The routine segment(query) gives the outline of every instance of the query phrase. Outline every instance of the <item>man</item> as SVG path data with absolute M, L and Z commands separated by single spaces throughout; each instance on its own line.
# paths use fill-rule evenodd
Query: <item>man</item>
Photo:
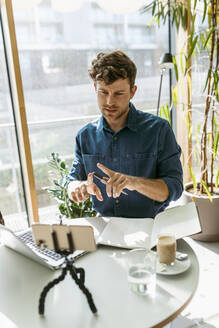
M 175 200 L 179 198 L 183 190 L 182 177 L 182 169 L 180 161 L 181 148 L 177 145 L 172 129 L 167 121 L 151 114 L 136 110 L 134 106 L 130 101 L 134 96 L 137 89 L 135 83 L 136 65 L 120 50 L 107 53 L 99 53 L 96 59 L 92 61 L 92 65 L 88 72 L 93 80 L 99 108 L 102 114 L 99 120 L 90 123 L 80 130 L 76 138 L 75 158 L 69 176 L 68 195 L 74 202 L 83 202 L 92 194 L 93 208 L 103 216 L 132 217 L 153 217 L 167 206 L 171 200 Z M 93 173 L 94 171 L 104 176 L 100 182 Z

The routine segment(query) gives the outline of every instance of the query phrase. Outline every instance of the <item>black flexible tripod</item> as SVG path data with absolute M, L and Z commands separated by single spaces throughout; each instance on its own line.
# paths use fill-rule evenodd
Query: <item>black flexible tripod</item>
M 97 313 L 97 309 L 93 301 L 92 295 L 89 291 L 85 286 L 84 284 L 85 280 L 85 272 L 83 268 L 77 268 L 73 265 L 74 261 L 73 256 L 71 259 L 71 254 L 72 254 L 74 250 L 73 246 L 73 242 L 72 238 L 71 233 L 67 233 L 67 235 L 69 246 L 69 250 L 60 250 L 58 244 L 57 235 L 56 237 L 56 232 L 52 232 L 52 237 L 55 251 L 61 255 L 65 257 L 65 262 L 64 260 L 62 272 L 60 276 L 47 284 L 44 288 L 40 295 L 39 304 L 38 310 L 40 315 L 44 315 L 45 300 L 46 296 L 50 289 L 60 282 L 64 280 L 68 270 L 70 274 L 75 281 L 75 282 L 86 296 L 90 308 L 93 313 L 95 314 Z M 43 245 L 43 241 L 40 241 L 40 244 Z

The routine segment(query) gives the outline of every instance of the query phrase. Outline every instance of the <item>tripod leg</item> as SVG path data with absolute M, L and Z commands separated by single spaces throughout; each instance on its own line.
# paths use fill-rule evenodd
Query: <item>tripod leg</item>
M 44 315 L 44 305 L 46 296 L 50 289 L 60 282 L 60 281 L 64 280 L 65 276 L 67 273 L 67 269 L 65 268 L 63 268 L 61 275 L 57 278 L 47 284 L 44 288 L 40 295 L 39 304 L 38 310 L 40 315 Z
M 92 312 L 95 313 L 97 313 L 97 309 L 93 301 L 92 295 L 89 291 L 85 286 L 84 283 L 84 278 L 85 274 L 84 273 L 84 269 L 82 268 L 77 268 L 77 269 L 73 267 L 73 265 L 67 267 L 72 277 L 75 281 L 76 283 L 85 295 L 86 295 L 88 303 Z M 80 269 L 80 275 L 83 270 L 83 279 L 79 278 L 81 279 L 78 278 L 76 273 L 78 270 L 78 273 Z
M 76 274 L 79 273 L 80 277 L 81 284 L 82 282 L 84 285 L 85 281 L 85 272 L 83 268 L 75 268 Z

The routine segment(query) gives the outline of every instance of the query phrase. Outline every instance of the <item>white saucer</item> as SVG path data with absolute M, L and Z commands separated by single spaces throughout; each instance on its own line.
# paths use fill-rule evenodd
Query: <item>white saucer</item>
M 162 275 L 176 275 L 184 272 L 190 267 L 191 263 L 190 259 L 188 257 L 186 260 L 182 261 L 176 260 L 174 264 L 175 265 L 168 265 L 162 264 L 158 262 L 157 261 L 156 273 Z

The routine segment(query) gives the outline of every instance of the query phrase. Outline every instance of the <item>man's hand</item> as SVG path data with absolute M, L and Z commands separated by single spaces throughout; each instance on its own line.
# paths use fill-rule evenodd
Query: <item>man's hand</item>
M 93 174 L 91 173 L 88 174 L 88 179 L 85 181 L 73 181 L 69 183 L 68 188 L 68 194 L 70 199 L 77 203 L 82 202 L 86 200 L 91 196 L 89 195 L 95 195 L 99 201 L 103 201 L 103 198 L 100 190 L 93 181 Z
M 148 179 L 148 178 L 132 176 L 119 173 L 109 169 L 98 162 L 97 167 L 106 174 L 109 178 L 104 177 L 103 180 L 106 185 L 106 190 L 108 197 L 115 197 L 113 198 L 119 197 L 123 189 L 127 189 L 132 191 L 134 190 L 149 198 L 159 202 L 163 202 L 168 199 L 169 195 L 169 190 L 167 185 L 164 180 L 160 179 Z
M 100 170 L 104 172 L 109 178 L 107 180 L 105 177 L 106 191 L 108 197 L 112 197 L 115 198 L 119 197 L 123 189 L 135 190 L 134 186 L 133 185 L 134 181 L 134 177 L 119 173 L 109 169 L 103 165 L 99 163 L 98 162 L 97 166 Z

